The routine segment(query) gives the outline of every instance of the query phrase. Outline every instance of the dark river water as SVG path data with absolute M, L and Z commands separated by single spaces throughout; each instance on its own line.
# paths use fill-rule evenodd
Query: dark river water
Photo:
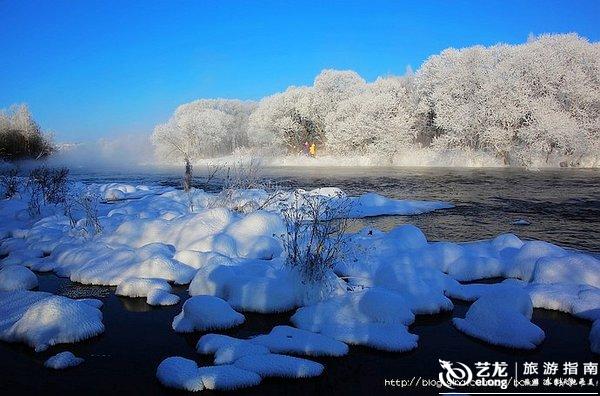
M 358 221 L 357 226 L 371 225 L 385 230 L 408 221 L 422 228 L 430 240 L 466 241 L 486 238 L 505 232 L 513 232 L 521 237 L 547 240 L 567 247 L 600 253 L 600 172 L 592 170 L 560 170 L 533 172 L 517 170 L 377 169 L 323 169 L 287 168 L 265 170 L 266 174 L 282 185 L 306 188 L 336 186 L 352 194 L 372 191 L 395 198 L 447 200 L 457 205 L 454 209 L 413 217 L 382 217 Z M 100 298 L 104 302 L 103 313 L 106 330 L 102 335 L 80 343 L 53 347 L 40 354 L 23 345 L 0 343 L 0 394 L 159 394 L 178 393 L 161 387 L 155 376 L 156 367 L 164 358 L 177 355 L 192 359 L 202 365 L 211 364 L 212 356 L 197 355 L 194 345 L 203 333 L 180 335 L 171 329 L 172 318 L 181 310 L 181 303 L 174 306 L 157 308 L 148 306 L 143 299 L 120 298 L 114 295 L 114 288 L 85 286 L 48 274 L 39 274 L 40 290 L 77 298 L 90 297 Z M 385 379 L 437 378 L 440 371 L 438 360 L 459 361 L 473 366 L 475 362 L 506 362 L 510 368 L 525 362 L 580 362 L 598 362 L 598 356 L 591 353 L 588 338 L 591 324 L 559 312 L 535 309 L 532 321 L 545 331 L 546 339 L 535 351 L 524 352 L 491 346 L 458 332 L 451 323 L 451 317 L 463 317 L 469 305 L 455 300 L 455 310 L 450 313 L 418 317 L 409 330 L 420 337 L 418 349 L 405 353 L 386 353 L 362 347 L 351 347 L 347 357 L 314 359 L 325 365 L 324 375 L 311 379 L 266 379 L 257 387 L 246 389 L 238 393 L 255 395 L 358 394 L 436 394 L 447 391 L 431 387 L 407 388 L 384 386 Z M 173 171 L 156 172 L 79 174 L 73 171 L 74 178 L 89 181 L 119 181 L 176 185 L 180 177 Z M 274 325 L 289 323 L 290 313 L 274 315 L 245 314 L 247 319 L 244 324 L 225 333 L 239 338 L 269 332 Z M 86 360 L 81 366 L 63 371 L 46 370 L 42 365 L 49 356 L 67 349 Z M 570 391 L 566 389 L 540 388 L 507 390 L 512 391 Z M 518 219 L 531 221 L 531 226 L 515 226 L 510 223 Z M 188 296 L 185 286 L 175 290 L 184 301 Z M 497 388 L 478 388 L 477 391 L 503 391 Z M 597 391 L 589 388 L 581 388 L 577 391 Z M 223 392 L 201 391 L 205 394 L 215 394 Z

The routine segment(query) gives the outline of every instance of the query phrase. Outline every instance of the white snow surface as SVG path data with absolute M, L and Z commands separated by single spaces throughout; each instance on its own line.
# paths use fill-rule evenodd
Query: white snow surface
M 171 293 L 170 283 L 188 284 L 191 297 L 174 321 L 174 326 L 191 332 L 238 325 L 244 318 L 238 311 L 269 313 L 297 310 L 292 321 L 300 330 L 283 326 L 218 354 L 219 363 L 257 354 L 260 339 L 274 353 L 337 355 L 342 352 L 344 343 L 365 345 L 388 350 L 407 350 L 416 347 L 417 337 L 407 331 L 416 314 L 432 314 L 453 309 L 449 297 L 475 301 L 473 312 L 464 319 L 464 329 L 480 335 L 500 315 L 485 304 L 487 294 L 496 292 L 496 304 L 518 323 L 513 326 L 527 329 L 521 340 L 489 332 L 490 342 L 507 341 L 527 347 L 538 344 L 539 332 L 501 291 L 511 287 L 529 296 L 534 307 L 560 310 L 587 320 L 598 321 L 600 309 L 600 262 L 598 258 L 541 241 L 525 241 L 513 234 L 503 234 L 489 240 L 462 243 L 430 242 L 419 228 L 405 224 L 385 233 L 371 227 L 350 235 L 343 255 L 328 275 L 328 287 L 321 289 L 302 283 L 298 273 L 286 267 L 279 235 L 286 231 L 281 216 L 282 203 L 310 198 L 350 204 L 350 217 L 415 214 L 452 207 L 446 202 L 394 200 L 372 193 L 350 198 L 334 187 L 284 192 L 279 199 L 262 206 L 271 195 L 263 190 L 236 190 L 222 203 L 218 195 L 195 189 L 188 194 L 171 188 L 113 183 L 84 186 L 104 199 L 99 205 L 99 220 L 104 230 L 99 236 L 85 236 L 73 230 L 60 207 L 52 205 L 43 206 L 41 216 L 33 219 L 27 212 L 27 195 L 0 202 L 0 288 L 35 288 L 33 271 L 51 271 L 79 283 L 117 286 L 118 294 L 145 297 L 150 305 L 176 305 L 179 297 Z M 61 300 L 46 293 L 12 292 L 12 302 L 0 297 L 0 338 L 12 341 L 21 340 L 37 348 L 90 336 L 101 331 L 100 301 Z M 49 330 L 49 324 L 35 323 L 29 317 L 38 311 L 43 317 L 48 310 L 58 312 L 64 325 Z M 496 277 L 508 279 L 499 284 L 462 284 L 458 283 Z M 195 297 L 211 299 L 206 305 L 191 302 Z M 334 342 L 315 341 L 320 336 Z M 508 332 L 506 322 L 499 327 Z
M 49 358 L 44 364 L 44 366 L 50 368 L 58 370 L 60 369 L 64 369 L 76 366 L 82 363 L 85 359 L 77 357 L 74 354 L 68 351 L 64 351 L 66 352 L 61 352 Z

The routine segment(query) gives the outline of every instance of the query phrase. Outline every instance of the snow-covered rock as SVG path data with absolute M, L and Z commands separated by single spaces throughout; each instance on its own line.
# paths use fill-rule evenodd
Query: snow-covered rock
M 217 297 L 201 295 L 203 296 L 195 296 L 185 301 L 182 311 L 174 319 L 172 325 L 173 329 L 178 332 L 187 332 L 225 329 L 236 326 L 244 322 L 245 319 L 243 315 L 233 310 L 227 302 Z
M 56 369 L 64 369 L 76 366 L 82 363 L 85 359 L 77 357 L 72 353 L 68 351 L 66 351 L 57 354 L 49 358 L 44 364 L 44 366 L 49 368 Z
M 25 267 L 20 265 L 11 265 L 0 269 L 0 291 L 29 290 L 38 287 L 38 280 L 36 275 L 32 271 Z

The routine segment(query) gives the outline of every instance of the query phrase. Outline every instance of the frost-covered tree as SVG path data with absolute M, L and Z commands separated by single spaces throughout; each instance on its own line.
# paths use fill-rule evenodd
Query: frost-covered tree
M 156 146 L 159 154 L 164 158 L 184 162 L 185 166 L 184 188 L 187 192 L 191 186 L 192 174 L 192 162 L 205 155 L 211 155 L 215 153 L 220 143 L 221 137 L 225 134 L 227 125 L 231 123 L 231 116 L 214 109 L 204 109 L 196 112 L 184 111 L 176 111 L 175 115 L 166 123 L 157 126 L 152 137 L 153 142 Z
M 315 79 L 313 87 L 290 87 L 284 92 L 273 95 L 262 100 L 258 107 L 250 117 L 249 132 L 252 142 L 256 145 L 274 144 L 288 152 L 296 153 L 301 150 L 304 142 L 313 142 L 323 146 L 326 141 L 326 117 L 338 107 L 339 103 L 361 92 L 364 88 L 366 82 L 354 71 L 324 70 Z
M 38 159 L 49 155 L 53 150 L 52 140 L 49 134 L 45 134 L 34 119 L 26 104 L 12 106 L 8 109 L 0 111 L 0 159 L 5 160 L 16 160 L 28 158 Z
M 529 166 L 546 162 L 573 165 L 600 161 L 600 44 L 592 43 L 574 34 L 530 36 L 526 43 L 518 45 L 475 46 L 461 49 L 450 48 L 429 58 L 414 74 L 410 72 L 402 77 L 387 77 L 368 83 L 354 71 L 324 70 L 316 77 L 312 86 L 293 87 L 263 99 L 255 106 L 232 101 L 202 100 L 182 106 L 173 117 L 194 117 L 183 113 L 202 113 L 210 109 L 231 116 L 216 133 L 205 133 L 198 141 L 202 155 L 226 154 L 240 146 L 265 148 L 271 153 L 298 153 L 307 140 L 328 152 L 340 155 L 355 154 L 375 155 L 391 159 L 419 148 L 439 155 L 449 150 L 463 154 L 473 152 L 494 156 L 508 165 Z
M 373 83 L 366 86 L 361 92 L 342 101 L 336 106 L 336 110 L 327 115 L 326 122 L 326 136 L 329 151 L 342 154 L 363 154 L 367 153 L 389 158 L 393 156 L 399 149 L 405 148 L 413 142 L 415 137 L 414 124 L 414 107 L 410 90 L 410 82 L 408 78 L 387 77 L 378 79 Z
M 500 45 L 487 48 L 479 46 L 458 50 L 450 49 L 428 59 L 418 72 L 420 107 L 421 116 L 429 117 L 434 135 L 430 137 L 436 148 L 451 147 L 489 151 L 501 158 L 508 164 L 527 165 L 540 156 L 546 161 L 554 153 L 569 157 L 585 155 L 591 146 L 589 136 L 597 135 L 600 101 L 598 44 L 592 44 L 574 34 L 562 35 L 546 35 L 530 39 L 526 44 L 512 46 Z
M 276 147 L 286 152 L 296 153 L 301 149 L 304 142 L 309 141 L 321 142 L 323 138 L 323 128 L 322 123 L 318 122 L 314 111 L 318 108 L 315 104 L 315 93 L 313 87 L 290 87 L 284 92 L 273 95 L 261 100 L 255 111 L 251 114 L 249 122 L 249 133 L 251 144 L 258 147 Z

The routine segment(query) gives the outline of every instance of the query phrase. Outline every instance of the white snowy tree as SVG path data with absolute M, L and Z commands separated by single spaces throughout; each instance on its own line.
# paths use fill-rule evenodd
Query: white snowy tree
M 228 130 L 234 122 L 234 117 L 208 106 L 193 106 L 193 109 L 185 105 L 178 107 L 175 113 L 167 123 L 156 126 L 152 138 L 153 142 L 157 149 L 158 154 L 165 159 L 180 161 L 184 162 L 185 166 L 184 189 L 189 190 L 191 186 L 192 176 L 192 163 L 199 158 L 216 154 L 222 146 Z
M 340 102 L 335 111 L 330 113 L 326 118 L 326 136 L 329 151 L 341 154 L 370 154 L 390 158 L 400 149 L 411 145 L 415 138 L 414 123 L 414 106 L 411 101 L 410 84 L 408 78 L 387 77 L 378 79 L 373 83 L 366 86 L 362 92 Z

